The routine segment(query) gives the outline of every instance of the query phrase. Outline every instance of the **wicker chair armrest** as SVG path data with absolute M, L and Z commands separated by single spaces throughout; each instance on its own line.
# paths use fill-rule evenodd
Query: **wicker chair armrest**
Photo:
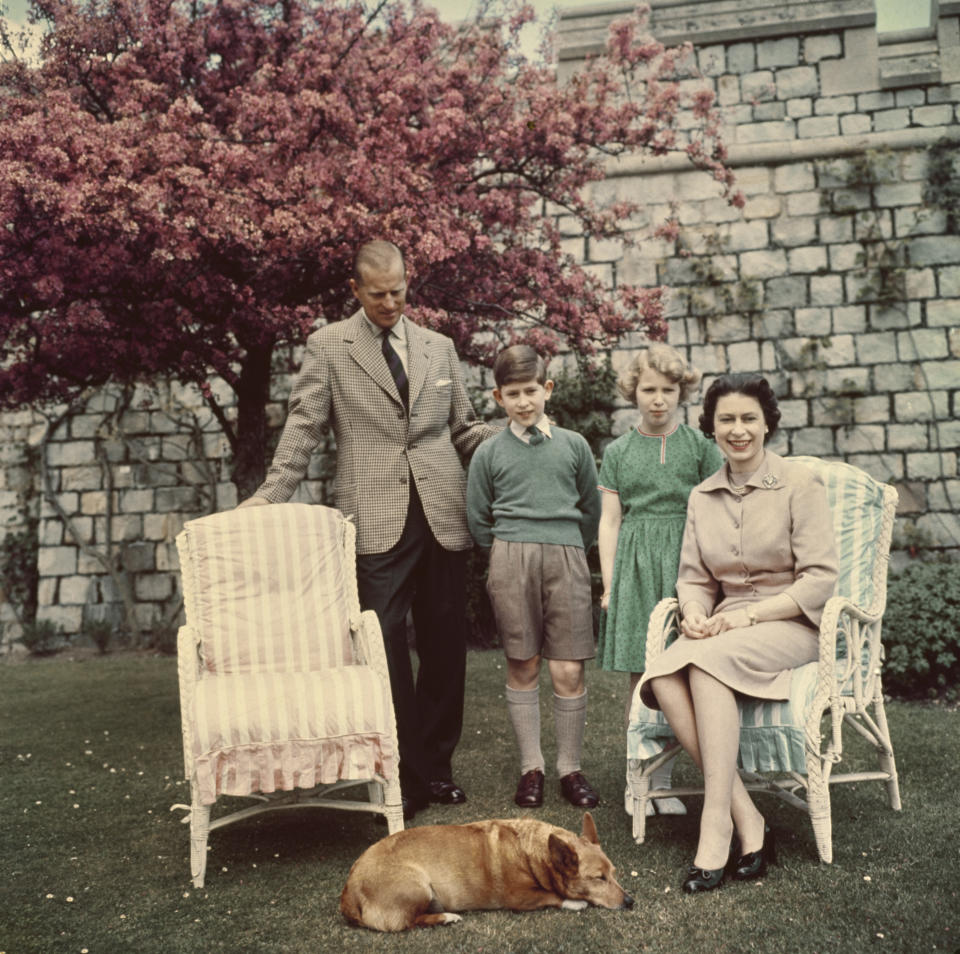
M 378 617 L 373 610 L 367 610 L 360 613 L 359 625 L 353 633 L 354 644 L 356 651 L 356 661 L 361 664 L 370 666 L 379 673 L 386 674 L 387 670 L 386 656 Z
M 184 625 L 179 628 L 177 641 L 178 653 L 178 671 L 185 778 L 190 778 L 193 772 L 192 757 L 192 741 L 194 726 L 194 700 L 197 682 L 200 676 L 202 662 L 200 656 L 200 635 L 191 625 Z
M 648 625 L 646 641 L 646 653 L 645 657 L 647 665 L 663 651 L 671 640 L 679 634 L 678 600 L 674 598 L 667 598 L 658 602 L 651 614 Z

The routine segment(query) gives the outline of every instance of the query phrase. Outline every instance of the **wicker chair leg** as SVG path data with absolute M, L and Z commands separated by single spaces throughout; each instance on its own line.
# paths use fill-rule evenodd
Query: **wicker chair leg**
M 898 776 L 882 696 L 880 694 L 873 704 L 876 722 L 881 734 L 880 744 L 884 747 L 879 751 L 878 758 L 880 770 L 888 774 L 889 778 L 886 784 L 888 798 L 891 809 L 898 811 L 902 809 L 899 790 Z
M 207 846 L 209 833 L 210 807 L 194 803 L 191 808 L 190 823 L 191 865 L 191 872 L 194 888 L 203 888 L 207 861 Z
M 832 820 L 830 800 L 829 784 L 823 773 L 819 758 L 808 756 L 807 763 L 808 772 L 807 789 L 807 803 L 817 848 L 821 861 L 828 864 L 832 862 Z
M 628 760 L 627 769 L 627 787 L 632 807 L 632 835 L 636 844 L 642 844 L 645 839 L 646 809 L 650 787 L 650 775 L 644 771 L 643 763 L 638 761 Z

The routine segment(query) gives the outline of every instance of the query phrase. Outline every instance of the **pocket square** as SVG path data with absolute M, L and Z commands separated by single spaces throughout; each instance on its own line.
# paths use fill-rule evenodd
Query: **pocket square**
M 452 383 L 451 379 L 438 379 L 435 383 L 435 387 L 440 388 L 445 387 L 449 387 Z

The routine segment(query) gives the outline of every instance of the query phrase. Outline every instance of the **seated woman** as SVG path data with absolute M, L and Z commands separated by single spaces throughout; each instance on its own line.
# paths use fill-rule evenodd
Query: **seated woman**
M 639 687 L 645 705 L 662 709 L 679 742 L 703 772 L 705 793 L 697 852 L 682 887 L 689 894 L 719 888 L 729 864 L 731 878 L 745 881 L 762 876 L 774 852 L 772 835 L 737 773 L 739 738 L 737 693 L 769 700 L 788 699 L 792 669 L 817 659 L 819 622 L 825 602 L 833 591 L 837 570 L 832 524 L 824 486 L 812 472 L 765 449 L 781 417 L 769 382 L 755 374 L 719 377 L 707 391 L 699 428 L 714 439 L 728 462 L 690 494 L 677 584 L 681 636 L 650 664 Z M 734 834 L 739 841 L 739 853 L 731 854 Z

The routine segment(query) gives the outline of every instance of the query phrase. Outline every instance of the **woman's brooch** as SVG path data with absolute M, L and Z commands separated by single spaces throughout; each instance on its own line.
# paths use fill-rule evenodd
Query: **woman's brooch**
M 765 488 L 770 489 L 777 485 L 778 479 L 773 473 L 767 473 L 762 478 L 762 484 Z

